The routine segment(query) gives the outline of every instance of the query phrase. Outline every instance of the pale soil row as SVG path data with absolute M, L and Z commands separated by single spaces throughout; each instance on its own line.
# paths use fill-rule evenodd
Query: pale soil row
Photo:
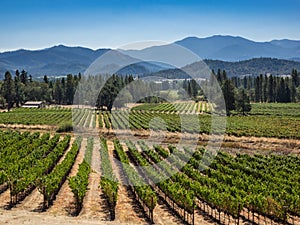
M 114 224 L 116 223 L 99 221 L 96 219 L 87 219 L 76 217 L 72 217 L 57 215 L 59 216 L 48 215 L 44 213 L 29 212 L 25 210 L 11 211 L 0 209 L 0 224 L 13 225 L 48 225 L 99 225 L 110 224 Z
M 80 218 L 96 219 L 100 221 L 109 221 L 110 219 L 110 214 L 106 200 L 100 187 L 100 180 L 101 174 L 100 170 L 101 166 L 100 157 L 100 143 L 99 138 L 94 138 L 94 144 L 92 160 L 91 166 L 92 170 L 89 177 L 89 181 L 88 190 L 84 199 L 83 203 L 83 207 L 80 214 L 79 215 Z
M 93 112 L 89 111 L 88 110 L 88 115 L 85 122 L 84 127 L 88 128 L 92 128 L 92 122 L 94 118 Z M 89 118 L 90 116 L 90 120 Z
M 17 207 L 12 209 L 15 210 L 20 210 L 35 211 L 39 211 L 39 209 L 41 209 L 43 201 L 43 195 L 39 192 L 37 188 L 35 188 L 32 193 L 28 196 L 20 203 L 16 206 Z
M 91 114 L 92 112 L 91 119 L 90 123 L 88 127 L 91 128 L 93 128 L 93 121 L 96 120 L 95 115 L 92 111 Z
M 56 199 L 53 203 L 53 204 L 47 211 L 47 213 L 55 215 L 68 215 L 72 213 L 72 211 L 71 211 L 74 207 L 73 202 L 74 204 L 73 195 L 69 186 L 69 182 L 70 181 L 66 180 L 59 191 L 59 192 L 56 197 Z M 71 177 L 76 175 L 78 171 L 79 165 L 83 160 L 87 144 L 87 140 L 85 137 L 82 141 L 80 150 L 78 154 L 75 162 L 73 166 L 69 175 L 67 176 Z
M 2 209 L 6 207 L 6 205 L 7 207 L 10 201 L 10 192 L 8 188 L 7 190 L 3 192 L 0 196 L 0 209 Z
M 293 221 L 292 217 L 291 219 L 290 217 L 288 221 L 292 224 L 296 225 L 300 225 L 300 217 L 295 216 Z
M 118 198 L 116 208 L 116 216 L 115 223 L 118 224 L 122 223 L 131 224 L 147 224 L 149 223 L 145 220 L 145 216 L 142 211 L 142 210 L 138 204 L 137 203 L 133 194 L 129 191 L 127 186 L 121 184 L 125 182 L 125 175 L 117 161 L 118 160 L 113 157 L 113 151 L 114 149 L 113 142 L 109 140 L 107 141 L 109 153 L 111 157 L 111 161 L 113 170 L 114 171 L 116 176 L 120 183 L 118 193 Z
M 24 130 L 37 130 L 41 132 L 46 132 L 50 131 L 52 133 L 56 132 L 57 126 L 51 125 L 33 125 L 15 124 L 0 124 L 0 129 L 7 129 Z
M 182 224 L 183 222 L 182 220 L 178 218 L 166 204 L 159 198 L 156 206 L 153 213 L 154 214 L 153 217 L 155 224 L 163 225 L 167 224 L 169 225 L 173 225 Z
M 201 109 L 202 113 L 205 113 L 205 105 L 208 103 L 203 102 L 202 107 L 202 111 Z
M 67 154 L 70 150 L 73 144 L 75 139 L 73 138 L 71 138 L 70 141 L 68 149 L 66 150 L 64 154 L 60 159 L 57 164 L 57 165 L 60 164 L 61 164 L 61 163 L 65 158 Z

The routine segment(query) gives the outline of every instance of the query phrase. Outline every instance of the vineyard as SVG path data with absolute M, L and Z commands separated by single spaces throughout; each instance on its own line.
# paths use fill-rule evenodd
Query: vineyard
M 292 155 L 266 155 L 256 154 L 251 156 L 246 154 L 231 155 L 225 152 L 219 152 L 214 158 L 211 152 L 202 147 L 193 150 L 185 145 L 181 150 L 172 145 L 153 145 L 141 140 L 135 143 L 129 140 L 110 140 L 103 137 L 79 137 L 75 138 L 67 135 L 33 132 L 0 131 L 0 208 L 5 209 L 17 210 L 21 208 L 38 212 L 43 215 L 61 215 L 83 217 L 87 215 L 93 215 L 96 220 L 132 223 L 183 224 L 195 224 L 300 224 L 300 157 Z M 99 202 L 93 202 L 92 196 L 97 196 Z M 124 189 L 124 183 L 133 184 Z
M 170 132 L 178 132 L 199 133 L 210 134 L 211 130 L 212 116 L 208 114 L 199 114 L 201 115 L 193 114 L 171 114 L 149 111 L 136 111 L 113 111 L 111 115 L 106 112 L 99 115 L 99 128 L 116 129 L 150 130 L 166 130 Z M 299 130 L 300 124 L 300 116 L 287 116 L 265 115 L 256 115 L 254 116 L 234 116 L 226 118 L 226 134 L 240 137 L 241 136 L 270 137 L 298 139 L 300 138 L 300 134 Z M 164 121 L 164 125 L 158 121 L 151 125 L 151 121 L 156 118 L 159 118 Z M 219 121 L 223 120 L 216 115 L 213 119 L 216 127 Z
M 11 124 L 30 125 L 44 125 L 58 127 L 64 124 L 70 124 L 78 128 L 88 128 L 97 129 L 98 126 L 102 132 L 104 129 L 111 130 L 125 130 L 130 129 L 138 131 L 141 130 L 162 130 L 172 132 L 176 132 L 199 133 L 210 134 L 211 130 L 212 115 L 210 113 L 211 107 L 208 103 L 202 102 L 195 103 L 191 102 L 186 103 L 142 104 L 131 109 L 113 110 L 112 113 L 100 111 L 95 112 L 94 110 L 86 108 L 71 109 L 65 108 L 29 109 L 23 108 L 15 109 L 9 112 L 4 112 L 0 113 L 0 123 L 4 127 Z M 282 138 L 299 139 L 300 135 L 299 129 L 300 125 L 300 119 L 299 115 L 300 109 L 299 104 L 279 104 L 275 103 L 261 104 L 256 103 L 252 105 L 252 112 L 247 116 L 234 115 L 226 118 L 226 134 L 240 137 L 241 136 L 270 137 Z M 214 116 L 214 122 L 218 125 L 218 117 Z M 199 111 L 202 107 L 203 111 Z
M 183 113 L 192 113 L 190 114 L 199 113 L 210 113 L 213 105 L 207 102 L 196 102 L 196 103 L 192 101 L 192 102 L 179 103 L 175 103 L 171 104 L 172 103 L 152 104 L 145 104 L 138 106 L 135 107 L 131 110 L 147 111 L 151 111 L 160 112 L 180 114 Z
M 56 125 L 59 123 L 70 122 L 72 119 L 71 109 L 57 108 L 51 108 L 43 109 L 35 108 L 37 109 L 27 108 L 17 108 L 19 109 L 14 109 L 13 111 L 1 113 L 0 118 L 0 123 L 5 124 L 21 124 L 30 125 L 34 124 L 34 125 L 38 124 L 45 125 L 43 124 L 50 125 Z

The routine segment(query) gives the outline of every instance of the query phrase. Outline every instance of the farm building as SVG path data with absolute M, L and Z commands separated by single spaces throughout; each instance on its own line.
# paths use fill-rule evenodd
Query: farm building
M 43 108 L 45 107 L 45 103 L 41 101 L 28 101 L 24 103 L 25 104 L 21 106 L 24 108 Z

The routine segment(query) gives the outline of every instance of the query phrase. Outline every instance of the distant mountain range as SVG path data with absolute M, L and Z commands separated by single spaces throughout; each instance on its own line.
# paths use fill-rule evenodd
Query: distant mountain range
M 80 47 L 69 47 L 61 45 L 49 48 L 40 50 L 33 51 L 27 50 L 20 50 L 9 52 L 0 53 L 0 72 L 2 77 L 7 70 L 12 71 L 25 69 L 30 74 L 35 77 L 46 75 L 53 76 L 58 76 L 65 75 L 70 73 L 75 74 L 85 71 L 88 66 L 96 59 L 109 50 L 110 49 L 102 49 L 94 50 L 86 48 Z
M 256 75 L 262 73 L 270 73 L 278 75 L 288 74 L 292 68 L 300 69 L 300 41 L 288 40 L 275 40 L 268 42 L 255 42 L 241 37 L 223 36 L 219 35 L 205 38 L 189 37 L 174 43 L 188 49 L 201 58 L 213 69 L 225 69 L 231 76 L 251 74 Z M 0 79 L 7 70 L 12 71 L 25 69 L 30 74 L 35 77 L 46 75 L 53 76 L 61 76 L 70 73 L 74 74 L 83 73 L 96 59 L 111 49 L 100 49 L 96 50 L 80 47 L 68 47 L 61 45 L 36 51 L 22 50 L 0 53 Z M 143 75 L 151 73 L 157 73 L 167 69 L 172 70 L 171 66 L 160 64 L 156 62 L 142 62 L 138 59 L 156 58 L 167 54 L 172 46 L 172 44 L 169 45 L 155 46 L 140 50 L 123 50 L 116 53 L 123 63 L 119 65 L 119 72 L 123 74 L 134 74 Z M 167 55 L 172 62 L 172 56 L 175 60 L 179 56 Z M 124 68 L 120 65 L 129 65 L 124 62 L 132 62 L 131 65 Z M 185 56 L 182 56 L 182 63 L 184 64 Z

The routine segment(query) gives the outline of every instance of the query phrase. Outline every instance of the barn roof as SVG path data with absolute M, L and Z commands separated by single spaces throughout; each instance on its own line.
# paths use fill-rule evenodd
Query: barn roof
M 23 104 L 25 105 L 39 105 L 43 103 L 42 101 L 28 101 Z

